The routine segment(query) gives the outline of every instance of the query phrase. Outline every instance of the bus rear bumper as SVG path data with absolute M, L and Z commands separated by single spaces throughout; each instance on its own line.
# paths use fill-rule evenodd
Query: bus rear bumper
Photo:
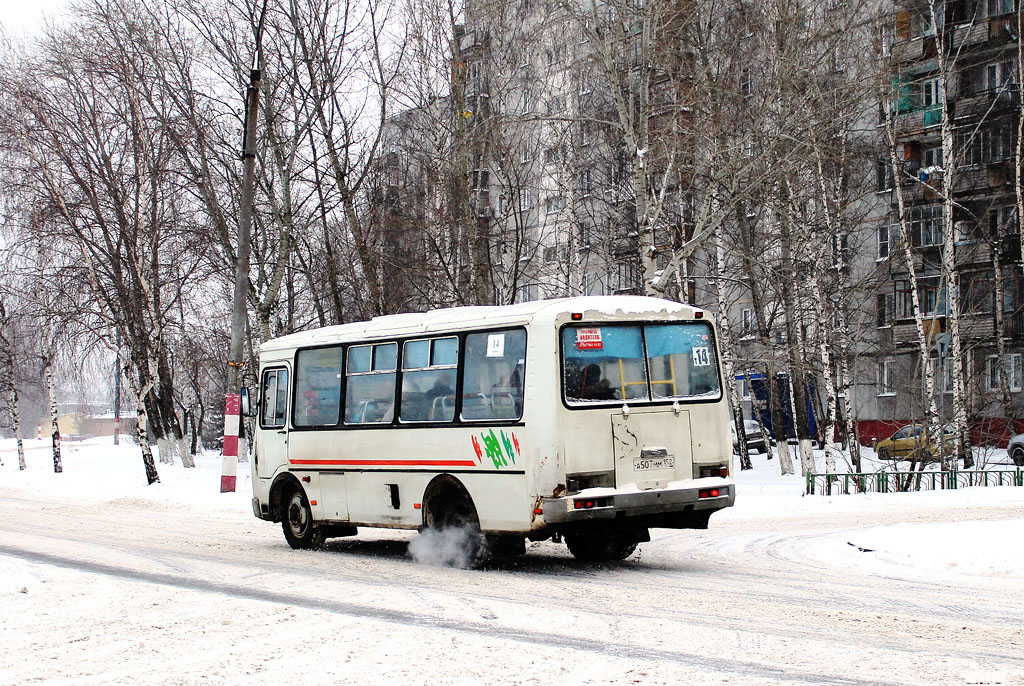
M 686 486 L 671 484 L 667 488 L 643 490 L 599 488 L 588 489 L 569 496 L 542 499 L 544 525 L 561 526 L 587 522 L 611 524 L 608 520 L 617 520 L 626 523 L 663 528 L 706 528 L 708 518 L 713 512 L 733 505 L 735 500 L 735 484 L 730 479 L 707 478 L 686 482 Z

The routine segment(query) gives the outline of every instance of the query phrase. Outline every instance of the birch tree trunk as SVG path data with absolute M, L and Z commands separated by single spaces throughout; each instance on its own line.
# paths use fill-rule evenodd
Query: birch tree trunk
M 958 151 L 954 144 L 953 124 L 950 113 L 949 86 L 951 71 L 944 27 L 939 24 L 940 13 L 944 11 L 944 5 L 939 7 L 936 0 L 929 0 L 930 19 L 931 27 L 935 35 L 941 106 L 941 139 L 943 154 L 943 175 L 941 192 L 943 197 L 945 228 L 942 255 L 942 270 L 946 277 L 949 308 L 949 332 L 953 366 L 953 420 L 956 436 L 956 459 L 962 459 L 965 469 L 973 466 L 969 436 L 963 346 L 961 337 L 960 320 L 961 311 L 958 274 L 955 265 L 956 226 L 954 219 L 954 204 L 953 196 L 958 168 Z
M 139 443 L 148 485 L 160 482 L 149 441 L 148 420 L 146 405 L 146 398 L 152 386 L 152 381 L 141 387 L 137 376 L 138 372 L 131 366 L 125 364 L 126 377 L 136 397 L 137 411 L 136 438 Z
M 8 399 L 17 449 L 19 470 L 27 469 L 23 442 L 21 434 L 20 409 L 19 396 L 15 379 L 15 368 L 14 361 L 15 351 L 13 343 L 13 336 L 9 319 L 4 302 L 0 299 L 0 343 L 2 347 L 0 351 L 5 358 L 6 374 L 9 383 L 8 392 Z
M 48 344 L 43 356 L 43 367 L 44 377 L 49 403 L 51 438 L 54 472 L 59 473 L 63 472 L 58 416 L 58 407 L 54 380 L 52 368 L 54 356 L 52 344 Z

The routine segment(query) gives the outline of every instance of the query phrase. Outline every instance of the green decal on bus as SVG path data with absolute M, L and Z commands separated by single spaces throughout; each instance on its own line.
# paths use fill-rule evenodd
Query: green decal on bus
M 479 442 L 476 436 L 471 437 L 472 443 L 478 461 L 482 461 L 484 454 L 491 460 L 496 469 L 516 462 L 516 456 L 520 454 L 520 447 L 517 438 L 512 431 L 507 436 L 504 431 L 500 431 L 500 441 L 491 428 L 487 433 L 481 433 Z M 480 446 L 483 441 L 483 447 Z

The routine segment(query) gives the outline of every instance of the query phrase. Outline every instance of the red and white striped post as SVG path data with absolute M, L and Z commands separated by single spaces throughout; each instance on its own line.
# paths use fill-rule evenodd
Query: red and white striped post
M 37 429 L 36 440 L 42 440 L 42 424 L 37 424 Z
M 224 431 L 221 484 L 220 493 L 235 492 L 236 484 L 240 429 L 241 425 L 240 416 L 240 394 L 227 394 L 226 399 L 224 425 Z

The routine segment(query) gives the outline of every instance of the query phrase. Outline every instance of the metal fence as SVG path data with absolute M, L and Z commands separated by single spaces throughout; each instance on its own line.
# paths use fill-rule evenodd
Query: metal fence
M 1018 468 L 1014 470 L 961 470 L 914 472 L 906 471 L 883 471 L 871 473 L 822 474 L 807 473 L 805 494 L 835 495 L 859 493 L 887 493 L 913 491 L 955 489 L 976 486 L 1013 486 L 1024 487 L 1024 470 Z

